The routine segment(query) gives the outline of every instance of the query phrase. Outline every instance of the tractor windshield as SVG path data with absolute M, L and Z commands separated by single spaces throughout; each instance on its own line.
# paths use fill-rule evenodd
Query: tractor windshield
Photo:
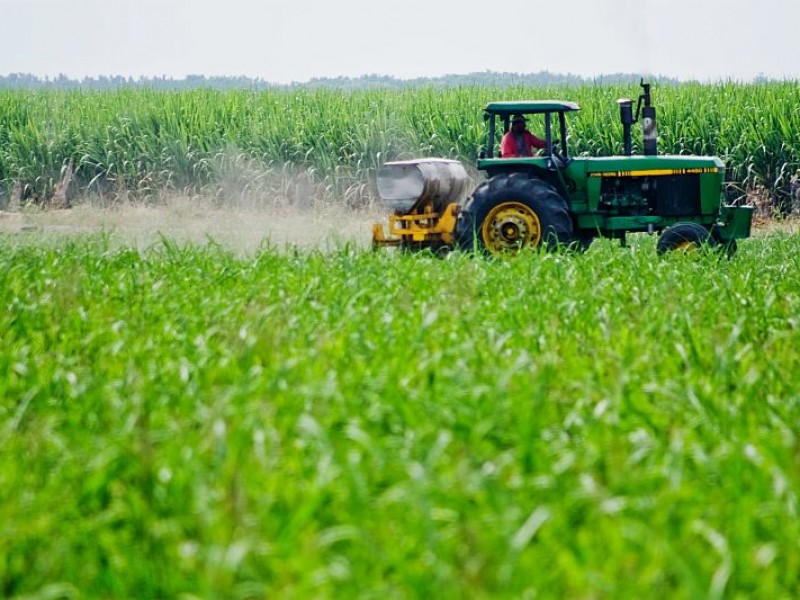
M 549 156 L 557 156 L 565 160 L 568 156 L 567 145 L 566 112 L 579 110 L 578 105 L 570 102 L 550 101 L 530 101 L 526 102 L 495 102 L 486 106 L 484 116 L 488 124 L 487 139 L 487 146 L 483 154 L 487 158 L 519 158 L 533 155 L 540 151 Z M 509 131 L 514 133 L 519 150 L 515 152 L 513 143 L 508 138 Z M 522 148 L 522 139 L 529 147 Z

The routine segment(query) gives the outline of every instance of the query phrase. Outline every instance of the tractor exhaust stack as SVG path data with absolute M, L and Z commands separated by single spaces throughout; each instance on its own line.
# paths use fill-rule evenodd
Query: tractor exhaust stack
M 657 155 L 657 149 L 656 109 L 651 103 L 650 89 L 651 85 L 641 80 L 640 85 L 643 89 L 643 93 L 639 96 L 635 116 L 632 108 L 633 100 L 626 98 L 617 100 L 620 110 L 620 117 L 623 128 L 623 138 L 624 154 L 628 156 L 632 155 L 632 147 L 631 130 L 632 124 L 638 122 L 640 113 L 642 117 L 643 145 L 643 151 L 645 155 Z
M 639 101 L 637 105 L 637 117 L 638 119 L 639 108 L 642 108 L 642 125 L 644 145 L 644 155 L 657 155 L 657 138 L 656 115 L 656 109 L 651 105 L 650 90 L 651 84 L 643 82 L 643 79 L 640 84 L 644 91 L 639 97 Z M 642 107 L 642 102 L 644 102 L 644 106 Z
M 634 121 L 633 117 L 632 104 L 633 100 L 625 98 L 617 100 L 620 110 L 620 117 L 623 128 L 623 135 L 624 155 L 629 156 L 632 154 L 632 147 L 631 128 Z

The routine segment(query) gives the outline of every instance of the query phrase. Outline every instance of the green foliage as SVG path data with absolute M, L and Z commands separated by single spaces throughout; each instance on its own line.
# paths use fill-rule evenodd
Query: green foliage
M 800 589 L 799 434 L 800 243 L 796 237 L 775 235 L 747 240 L 731 262 L 711 254 L 657 258 L 652 238 L 639 238 L 627 249 L 599 241 L 586 255 L 526 254 L 510 261 L 361 252 L 345 247 L 330 254 L 263 249 L 251 256 L 236 256 L 215 245 L 185 247 L 166 240 L 145 250 L 118 246 L 101 236 L 48 245 L 0 239 L 0 508 L 0 594 L 13 598 L 238 598 L 271 597 L 411 598 L 510 597 L 579 598 L 794 598 Z
M 29 197 L 47 198 L 71 161 L 79 187 L 104 193 L 124 191 L 144 196 L 165 190 L 219 193 L 227 176 L 238 169 L 266 169 L 293 166 L 309 171 L 341 198 L 351 187 L 369 185 L 377 167 L 387 160 L 437 155 L 474 162 L 484 137 L 481 107 L 493 99 L 563 98 L 577 100 L 584 109 L 571 120 L 570 146 L 573 152 L 597 156 L 622 152 L 622 135 L 615 99 L 638 94 L 638 87 L 606 84 L 558 87 L 472 86 L 444 89 L 431 87 L 397 90 L 376 89 L 347 92 L 331 89 L 268 91 L 184 91 L 122 90 L 114 92 L 70 91 L 0 91 L 0 181 L 8 192 L 14 183 L 21 184 Z M 728 163 L 733 179 L 745 187 L 764 186 L 777 196 L 786 190 L 789 178 L 800 165 L 800 89 L 795 82 L 755 84 L 664 85 L 654 88 L 654 100 L 659 109 L 660 151 L 666 153 L 693 153 L 719 155 Z

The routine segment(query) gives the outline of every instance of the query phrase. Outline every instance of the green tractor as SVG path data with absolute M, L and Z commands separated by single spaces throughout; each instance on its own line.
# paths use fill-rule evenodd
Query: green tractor
M 499 255 L 525 248 L 588 247 L 596 237 L 615 238 L 625 244 L 628 232 L 659 233 L 658 252 L 716 246 L 732 254 L 738 239 L 749 237 L 754 208 L 723 203 L 724 164 L 718 157 L 657 155 L 656 112 L 651 104 L 650 84 L 642 83 L 643 93 L 639 96 L 634 115 L 633 99 L 618 100 L 623 130 L 624 155 L 607 157 L 569 156 L 567 141 L 567 114 L 580 110 L 576 103 L 563 101 L 490 102 L 484 110 L 488 138 L 476 166 L 488 176 L 464 199 L 468 176 L 460 162 L 442 159 L 424 159 L 386 163 L 377 175 L 378 192 L 391 209 L 388 236 L 380 223 L 373 227 L 373 246 L 394 245 L 409 249 L 451 249 L 478 250 Z M 498 134 L 510 131 L 512 118 L 519 116 L 542 123 L 541 154 L 531 156 L 503 157 L 497 147 Z M 643 155 L 632 154 L 631 128 L 642 117 Z

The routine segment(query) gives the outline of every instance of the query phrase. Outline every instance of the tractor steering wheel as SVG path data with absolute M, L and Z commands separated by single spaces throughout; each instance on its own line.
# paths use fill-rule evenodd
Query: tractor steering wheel
M 551 159 L 555 159 L 554 162 L 558 161 L 559 164 L 555 166 L 565 166 L 569 163 L 569 159 L 560 153 L 558 149 L 559 140 L 553 140 L 551 147 Z

